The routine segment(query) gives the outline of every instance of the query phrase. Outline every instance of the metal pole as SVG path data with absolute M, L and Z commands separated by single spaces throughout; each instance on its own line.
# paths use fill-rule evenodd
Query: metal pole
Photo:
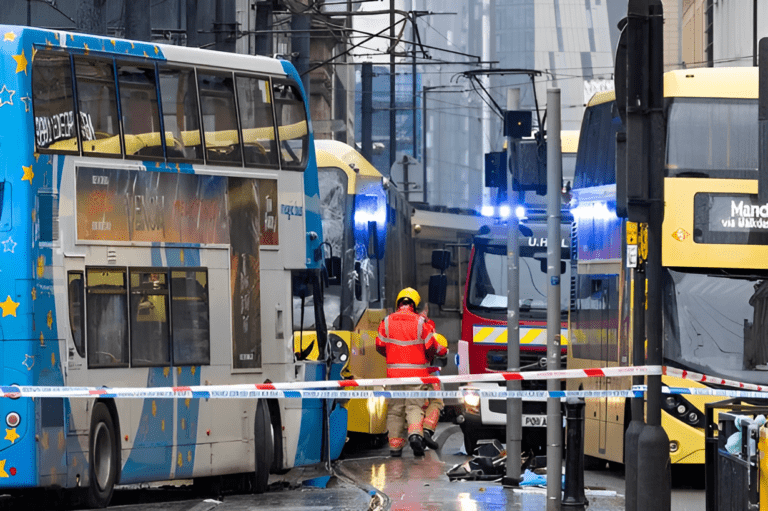
M 151 16 L 150 12 L 151 8 L 149 0 L 132 0 L 132 4 L 130 8 L 125 8 L 125 38 L 134 40 L 151 41 Z
M 106 35 L 106 10 L 105 6 L 106 0 L 78 0 L 76 8 L 76 26 L 80 32 L 85 33 L 99 35 Z
M 413 41 L 412 48 L 412 128 L 413 132 L 412 137 L 412 151 L 414 159 L 418 159 L 417 148 L 417 140 L 416 136 L 417 132 L 417 121 L 416 117 L 417 105 L 417 76 L 416 53 L 416 46 L 415 42 L 417 17 L 415 13 L 415 9 L 414 0 L 411 0 L 411 11 L 412 21 L 411 40 Z
M 512 174 L 508 173 L 507 177 L 508 185 L 508 200 L 511 212 L 508 223 L 507 240 L 508 296 L 507 329 L 507 370 L 511 372 L 519 371 L 520 367 L 519 350 L 519 219 L 516 213 L 519 198 L 519 194 L 513 191 L 512 180 Z M 506 447 L 507 452 L 506 467 L 506 474 L 502 481 L 504 485 L 518 486 L 520 481 L 522 432 L 522 400 L 518 398 L 509 398 L 507 404 Z M 507 89 L 507 110 L 515 110 L 519 109 L 520 89 Z M 521 390 L 521 384 L 519 380 L 513 381 L 509 380 L 506 385 L 508 390 L 517 391 Z M 508 156 L 511 151 L 512 138 L 508 136 Z
M 256 28 L 257 32 L 255 40 L 256 47 L 255 52 L 258 55 L 268 56 L 271 57 L 273 54 L 273 37 L 271 33 L 266 33 L 272 26 L 273 5 L 271 1 L 261 1 L 256 3 Z
M 757 19 L 758 7 L 758 0 L 753 0 L 753 66 L 756 67 L 758 66 L 758 23 Z
M 561 93 L 559 88 L 547 90 L 547 264 L 549 281 L 547 295 L 547 371 L 556 371 L 560 369 L 561 341 L 561 290 L 560 286 L 561 266 L 561 202 L 560 193 L 562 185 L 562 157 L 560 133 L 561 129 Z M 561 499 L 562 435 L 562 424 L 560 399 L 556 397 L 547 397 L 547 465 L 548 469 L 547 490 L 547 511 L 559 511 Z M 552 392 L 561 390 L 561 380 L 547 380 L 547 390 Z
M 567 417 L 567 447 L 565 487 L 563 493 L 562 508 L 566 508 L 570 511 L 584 511 L 588 504 L 584 490 L 584 414 L 585 402 L 583 398 L 568 397 L 566 401 Z
M 293 14 L 291 20 L 291 29 L 295 31 L 291 36 L 291 44 L 292 52 L 299 53 L 294 62 L 295 67 L 302 81 L 302 85 L 306 95 L 311 104 L 310 74 L 309 76 L 310 62 L 310 37 L 311 19 L 309 15 L 303 14 Z
M 361 76 L 361 154 L 367 161 L 372 162 L 372 114 L 373 110 L 372 105 L 372 62 L 366 62 L 362 64 Z
M 389 118 L 389 133 L 390 137 L 389 158 L 389 168 L 387 173 L 391 175 L 391 169 L 396 160 L 397 143 L 395 121 L 396 123 L 395 96 L 395 72 L 396 74 L 395 64 L 395 0 L 390 0 L 390 23 L 389 32 L 391 48 L 390 46 L 390 85 Z
M 427 142 L 426 138 L 427 124 L 427 92 L 430 87 L 422 87 L 422 154 L 423 176 L 423 202 L 427 204 Z
M 198 47 L 199 45 L 198 39 L 197 16 L 197 0 L 186 0 L 186 23 L 187 45 L 189 47 Z
M 647 279 L 648 283 L 647 336 L 647 365 L 662 365 L 662 338 L 663 334 L 662 317 L 662 267 L 661 254 L 664 187 L 664 161 L 665 143 L 663 117 L 663 8 L 660 0 L 647 0 L 649 20 L 648 41 L 648 125 L 650 142 L 649 146 L 650 210 L 649 214 Z M 661 424 L 661 411 L 662 387 L 661 376 L 647 376 L 648 388 L 646 396 L 646 417 L 647 423 L 638 440 L 639 459 L 638 464 L 638 510 L 651 509 L 661 511 L 670 511 L 671 505 L 669 439 Z

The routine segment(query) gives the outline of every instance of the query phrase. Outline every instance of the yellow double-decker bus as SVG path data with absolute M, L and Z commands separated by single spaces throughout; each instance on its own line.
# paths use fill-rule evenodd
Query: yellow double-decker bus
M 668 366 L 750 383 L 768 384 L 768 343 L 763 342 L 768 278 L 768 206 L 757 202 L 758 132 L 758 68 L 708 68 L 667 72 L 664 77 L 666 154 L 664 186 L 664 219 L 662 228 L 663 302 L 663 363 Z M 632 271 L 627 268 L 626 243 L 627 222 L 616 216 L 615 136 L 621 125 L 613 91 L 595 95 L 585 110 L 578 149 L 573 192 L 575 201 L 572 246 L 572 288 L 569 334 L 568 368 L 631 366 L 631 315 L 644 312 L 632 303 Z M 718 397 L 665 395 L 662 400 L 662 424 L 669 438 L 669 452 L 672 464 L 704 464 L 704 404 Z M 623 462 L 624 433 L 631 419 L 629 401 L 619 397 L 587 400 L 585 428 L 585 455 L 604 460 Z M 568 383 L 570 389 L 608 390 L 629 389 L 631 378 L 576 379 Z M 664 375 L 662 385 L 696 387 L 704 385 Z

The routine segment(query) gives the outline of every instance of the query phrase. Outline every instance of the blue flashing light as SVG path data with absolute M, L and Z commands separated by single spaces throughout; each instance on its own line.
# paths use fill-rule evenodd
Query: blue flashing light
M 354 221 L 356 225 L 365 226 L 366 230 L 369 222 L 375 222 L 379 225 L 383 225 L 386 221 L 386 207 L 383 198 L 379 196 L 370 194 L 358 195 L 357 198 L 354 216 Z
M 358 193 L 355 198 L 355 207 L 353 216 L 354 224 L 354 234 L 356 249 L 356 259 L 361 260 L 367 258 L 383 257 L 386 249 L 387 208 L 386 199 L 383 189 L 380 184 L 375 187 L 369 187 L 365 193 Z M 372 233 L 377 238 L 378 254 L 370 253 L 371 242 L 370 237 Z
M 518 219 L 521 219 L 526 218 L 526 211 L 524 207 L 523 206 L 519 206 L 515 209 L 515 213 Z
M 510 206 L 506 205 L 503 205 L 499 207 L 499 216 L 504 219 L 508 218 L 511 214 L 511 210 Z
M 572 211 L 574 218 L 579 219 L 606 220 L 611 220 L 617 218 L 616 212 L 609 207 L 608 203 L 604 202 L 592 202 L 575 207 Z
M 494 214 L 495 208 L 492 206 L 486 205 L 481 208 L 481 215 L 487 217 L 492 217 Z

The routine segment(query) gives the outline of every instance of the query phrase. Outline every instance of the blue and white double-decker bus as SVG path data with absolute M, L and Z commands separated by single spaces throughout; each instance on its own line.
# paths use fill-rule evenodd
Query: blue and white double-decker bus
M 325 331 L 317 333 L 320 361 L 297 361 L 293 351 L 294 303 L 310 295 L 321 303 L 322 232 L 317 169 L 305 91 L 292 64 L 279 60 L 22 27 L 0 26 L 0 148 L 3 154 L 0 187 L 0 365 L 2 385 L 160 387 L 316 380 L 330 378 Z M 246 473 L 255 491 L 266 490 L 268 473 L 338 457 L 346 431 L 346 410 L 317 400 L 30 398 L 0 400 L 0 419 L 5 421 L 5 435 L 0 440 L 0 490 L 41 487 L 81 488 L 90 507 L 103 507 L 109 504 L 114 485 L 181 478 L 203 483 L 225 475 Z

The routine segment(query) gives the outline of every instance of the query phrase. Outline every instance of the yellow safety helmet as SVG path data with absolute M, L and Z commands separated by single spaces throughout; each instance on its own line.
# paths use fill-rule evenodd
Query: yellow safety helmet
M 438 344 L 447 349 L 448 347 L 447 339 L 441 334 L 435 332 L 434 337 Z
M 398 295 L 396 301 L 396 306 L 399 306 L 400 301 L 405 298 L 407 298 L 413 301 L 415 307 L 418 307 L 420 300 L 420 296 L 416 290 L 410 287 L 402 290 Z

